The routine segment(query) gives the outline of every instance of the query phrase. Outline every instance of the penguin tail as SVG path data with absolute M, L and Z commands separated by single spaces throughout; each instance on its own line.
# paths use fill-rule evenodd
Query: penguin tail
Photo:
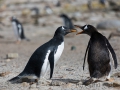
M 16 83 L 20 82 L 20 78 L 17 76 L 9 80 L 8 81 L 8 82 L 15 83 Z

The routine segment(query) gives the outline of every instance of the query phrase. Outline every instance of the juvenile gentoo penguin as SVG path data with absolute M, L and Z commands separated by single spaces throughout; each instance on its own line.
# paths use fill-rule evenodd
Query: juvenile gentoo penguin
M 114 62 L 114 66 L 116 70 L 117 66 L 117 60 L 116 55 L 112 47 L 109 42 L 106 38 L 105 36 L 104 36 L 100 33 L 99 33 L 95 27 L 91 25 L 87 25 L 81 26 L 75 25 L 75 26 L 80 28 L 84 31 L 82 31 L 76 34 L 87 34 L 91 37 L 88 44 L 85 54 L 83 66 L 83 70 L 84 70 L 84 66 L 87 52 L 88 52 L 88 58 L 87 58 L 89 70 L 90 75 L 90 79 L 84 82 L 83 84 L 88 85 L 95 81 L 104 76 L 106 76 L 106 80 L 111 81 L 112 81 L 110 77 L 111 67 L 111 60 L 110 60 L 112 56 L 112 58 Z
M 15 17 L 11 17 L 11 21 L 14 29 L 15 34 L 17 38 L 17 42 L 18 44 L 21 40 L 25 40 L 29 41 L 30 40 L 26 38 L 24 34 L 24 30 L 22 25 Z
M 32 79 L 36 81 L 38 81 L 41 76 L 42 78 L 49 69 L 50 69 L 50 78 L 52 78 L 54 67 L 56 63 L 60 57 L 63 51 L 64 47 L 64 36 L 69 33 L 73 32 L 77 32 L 76 31 L 75 29 L 70 29 L 64 26 L 60 26 L 62 27 L 58 27 L 52 39 L 46 43 L 41 46 L 37 49 L 35 51 L 30 58 L 26 66 L 22 72 L 17 76 L 13 78 L 10 80 L 8 81 L 15 83 L 13 82 L 18 82 L 18 80 L 25 78 L 31 79 L 32 81 Z
M 61 14 L 60 17 L 63 18 L 64 25 L 69 28 L 74 28 L 74 26 L 70 18 L 65 14 Z

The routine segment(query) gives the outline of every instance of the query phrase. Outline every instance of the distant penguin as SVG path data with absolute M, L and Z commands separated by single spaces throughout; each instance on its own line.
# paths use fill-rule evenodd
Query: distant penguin
M 63 20 L 65 26 L 69 28 L 74 28 L 74 26 L 70 18 L 65 14 L 61 14 L 60 16 Z
M 111 56 L 114 61 L 114 66 L 116 70 L 117 66 L 117 63 L 118 65 L 116 55 L 112 47 L 109 42 L 106 38 L 106 37 L 99 33 L 96 28 L 91 25 L 87 25 L 81 26 L 75 25 L 75 26 L 80 28 L 84 31 L 82 31 L 76 34 L 87 34 L 91 37 L 88 44 L 85 54 L 83 66 L 83 70 L 84 70 L 84 66 L 87 53 L 88 51 L 88 58 L 87 58 L 89 70 L 90 75 L 90 79 L 84 82 L 83 84 L 88 85 L 96 81 L 100 78 L 104 76 L 106 76 L 106 80 L 112 81 L 111 77 L 110 79 L 111 66 L 111 62 L 113 62 L 109 59 L 111 59 Z
M 106 0 L 99 0 L 99 2 L 103 5 L 105 5 Z
M 58 27 L 52 39 L 46 43 L 41 46 L 37 49 L 36 50 L 32 55 L 29 60 L 26 66 L 22 72 L 17 76 L 13 78 L 10 80 L 9 81 L 13 83 L 18 82 L 20 82 L 18 81 L 24 78 L 29 78 L 27 79 L 38 81 L 40 77 L 44 77 L 44 76 L 49 69 L 50 71 L 50 78 L 52 78 L 54 67 L 56 63 L 60 57 L 63 51 L 64 47 L 64 36 L 69 33 L 74 32 L 76 32 L 76 30 L 72 29 L 68 29 L 67 27 L 63 26 L 59 27 Z
M 31 10 L 32 12 L 31 13 L 34 20 L 34 25 L 39 25 L 39 20 L 38 22 L 40 13 L 39 8 L 35 7 L 34 6 Z
M 22 25 L 15 17 L 11 17 L 11 21 L 14 29 L 15 34 L 17 38 L 17 41 L 20 42 L 21 40 L 25 40 L 29 41 L 30 40 L 26 38 L 24 34 L 24 30 Z

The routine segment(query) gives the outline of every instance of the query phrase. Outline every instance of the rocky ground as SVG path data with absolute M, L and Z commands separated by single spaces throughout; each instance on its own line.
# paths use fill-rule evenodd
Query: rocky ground
M 9 20 L 8 19 L 9 15 L 13 15 L 13 14 L 15 10 L 12 11 L 11 6 L 8 5 L 8 2 L 6 2 L 7 6 L 11 7 L 11 12 L 9 9 L 10 14 L 5 14 L 6 10 L 1 15 L 3 24 L 0 24 L 0 90 L 120 90 L 120 64 L 119 66 L 120 60 L 120 37 L 114 37 L 109 40 L 117 56 L 118 62 L 118 68 L 116 69 L 113 68 L 114 67 L 113 65 L 111 74 L 112 78 L 114 78 L 114 82 L 113 83 L 105 81 L 105 77 L 101 78 L 102 82 L 95 83 L 88 86 L 82 85 L 82 82 L 88 78 L 89 76 L 88 68 L 86 63 L 85 69 L 83 72 L 82 68 L 83 60 L 86 48 L 90 37 L 87 35 L 69 35 L 65 37 L 65 47 L 61 57 L 57 63 L 56 67 L 55 68 L 52 80 L 49 80 L 49 73 L 48 71 L 47 75 L 44 77 L 50 81 L 48 82 L 46 81 L 36 86 L 36 84 L 30 85 L 28 85 L 30 84 L 25 82 L 16 84 L 12 84 L 6 81 L 8 80 L 19 74 L 24 68 L 30 57 L 35 50 L 40 46 L 52 38 L 57 27 L 58 27 L 64 24 L 62 24 L 62 20 L 57 14 L 53 14 L 45 16 L 43 14 L 43 16 L 39 18 L 39 24 L 37 25 L 33 25 L 32 20 L 32 18 L 29 22 L 30 17 L 28 18 L 24 17 L 24 18 L 19 15 L 16 14 L 17 17 L 19 17 L 20 21 L 26 21 L 28 22 L 22 25 L 24 25 L 26 37 L 27 37 L 31 40 L 29 41 L 23 41 L 19 44 L 15 43 L 16 39 L 14 35 L 13 29 Z M 119 27 L 120 23 L 120 13 L 119 11 L 117 12 L 109 10 L 105 11 L 105 10 L 94 10 L 92 11 L 88 11 L 80 12 L 82 11 L 69 12 L 67 13 L 70 18 L 72 18 L 73 23 L 78 25 L 91 24 L 97 27 L 98 23 L 102 23 L 102 21 L 103 21 L 109 22 L 107 23 L 101 25 L 105 25 L 107 24 L 107 28 L 103 29 L 104 30 L 98 29 L 101 33 L 107 37 L 108 37 L 111 32 L 115 32 L 120 33 L 116 31 L 120 29 Z M 117 19 L 116 25 L 109 23 L 110 19 L 111 23 L 113 19 L 114 23 Z M 12 53 L 13 56 L 12 60 L 10 57 Z M 26 0 L 21 0 L 21 2 L 18 2 L 20 3 Z M 73 50 L 70 49 L 74 46 Z M 78 0 L 72 0 L 75 1 L 80 1 Z M 17 3 L 18 7 L 20 5 Z M 13 8 L 14 9 L 19 9 L 17 8 Z M 79 28 L 78 31 L 80 31 Z M 86 1 L 88 0 L 83 0 Z M 87 2 L 82 2 L 85 3 Z M 6 20 L 3 19 L 5 18 Z
M 67 35 L 65 38 L 65 48 L 62 55 L 55 68 L 53 77 L 51 83 L 52 84 L 46 82 L 38 86 L 40 88 L 39 89 L 34 85 L 30 86 L 28 83 L 12 84 L 11 84 L 6 81 L 17 75 L 23 70 L 30 57 L 35 50 L 37 48 L 44 43 L 51 39 L 57 27 L 57 24 L 56 24 L 52 26 L 40 27 L 42 26 L 25 25 L 25 31 L 26 35 L 30 40 L 30 42 L 24 41 L 23 42 L 19 44 L 15 44 L 15 39 L 12 27 L 7 27 L 2 30 L 0 35 L 4 35 L 4 38 L 1 38 L 0 41 L 0 86 L 0 90 L 29 90 L 27 89 L 34 90 L 57 90 L 55 89 L 62 90 L 88 90 L 90 87 L 91 89 L 89 90 L 94 90 L 96 89 L 100 90 L 104 89 L 115 90 L 119 90 L 120 88 L 119 82 L 120 78 L 119 77 L 120 69 L 119 65 L 118 63 L 118 68 L 115 71 L 114 67 L 111 74 L 115 80 L 115 84 L 114 84 L 107 82 L 104 81 L 105 78 L 101 79 L 103 80 L 103 82 L 99 82 L 95 84 L 92 84 L 88 86 L 81 85 L 84 80 L 88 77 L 89 77 L 89 71 L 88 73 L 87 62 L 86 65 L 85 70 L 83 73 L 82 67 L 85 50 L 89 39 L 89 36 L 85 35 L 81 35 L 69 37 Z M 114 49 L 117 55 L 118 61 L 119 64 L 120 57 L 119 55 L 120 53 L 120 46 L 120 38 L 118 37 L 113 37 L 110 41 L 110 42 Z M 10 53 L 16 54 L 20 55 L 12 59 L 7 59 L 6 55 Z M 101 33 L 107 37 L 109 37 L 108 36 L 112 30 L 99 30 Z M 76 48 L 73 50 L 71 50 L 72 45 L 73 46 Z M 49 79 L 49 71 L 48 74 L 46 76 L 47 79 Z M 118 73 L 117 75 L 113 75 L 116 73 Z M 118 85 L 116 85 L 117 82 Z

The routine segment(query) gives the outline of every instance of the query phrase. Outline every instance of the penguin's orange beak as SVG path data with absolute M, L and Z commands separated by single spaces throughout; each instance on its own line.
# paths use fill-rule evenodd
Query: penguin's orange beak
M 73 32 L 77 32 L 77 30 L 75 29 L 70 29 L 71 34 Z
M 76 25 L 73 26 L 83 29 L 82 28 L 82 26 Z M 85 31 L 80 31 L 82 32 L 79 32 L 75 35 L 81 34 Z

